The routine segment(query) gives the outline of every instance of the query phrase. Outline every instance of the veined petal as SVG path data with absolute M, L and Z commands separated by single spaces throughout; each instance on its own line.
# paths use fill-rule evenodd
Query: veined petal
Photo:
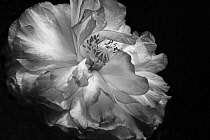
M 66 112 L 61 115 L 63 116 L 60 116 L 58 120 L 57 119 L 56 124 L 67 127 L 68 128 L 77 128 L 77 126 L 75 122 L 73 120 L 72 116 L 71 116 L 69 111 L 66 111 Z
M 32 60 L 36 59 L 43 60 L 69 61 L 76 60 L 76 55 L 74 50 L 74 46 L 70 46 L 69 42 L 74 42 L 71 40 L 66 40 L 66 35 L 71 35 L 70 31 L 65 23 L 64 17 L 59 14 L 51 11 L 49 6 L 47 10 L 46 5 L 50 5 L 49 3 L 42 3 L 30 9 L 27 9 L 24 14 L 22 14 L 21 18 L 17 21 L 13 23 L 8 34 L 12 37 L 9 37 L 11 50 L 13 51 L 13 58 L 18 59 L 23 59 Z M 56 9 L 51 5 L 51 8 Z M 64 30 L 66 30 L 65 32 L 64 34 Z
M 140 95 L 145 94 L 148 90 L 148 83 L 146 78 L 139 76 L 135 75 L 134 70 L 134 68 L 130 61 L 130 56 L 126 53 L 122 51 L 118 52 L 113 56 L 113 57 L 99 72 L 105 80 L 108 83 L 112 85 L 119 90 L 120 90 L 128 94 L 129 95 Z
M 165 54 L 163 54 L 155 55 L 155 51 L 157 46 L 155 43 L 155 40 L 153 36 L 149 32 L 145 32 L 136 40 L 136 44 L 132 46 L 128 46 L 122 50 L 124 51 L 131 55 L 132 60 L 131 60 L 134 65 L 136 70 L 139 71 L 147 71 L 151 72 L 156 73 L 162 70 L 166 67 L 167 63 L 167 59 Z
M 79 63 L 75 60 L 73 60 L 68 62 L 56 61 L 52 61 L 38 60 L 34 59 L 36 60 L 19 59 L 16 60 L 25 68 L 30 71 L 48 70 L 57 69 L 57 68 L 68 67 L 70 65 L 76 65 Z M 73 59 L 75 58 L 74 56 Z
M 69 5 L 65 4 L 60 4 L 55 6 L 51 4 L 53 3 L 47 2 L 40 4 L 40 6 L 49 10 L 53 13 L 59 24 L 63 34 L 63 36 L 67 42 L 69 46 L 69 50 L 71 50 L 71 52 L 75 54 L 76 53 L 75 46 L 74 42 L 73 35 L 71 28 L 72 27 L 71 24 L 70 20 L 71 22 L 70 15 L 71 17 L 70 11 L 71 13 L 70 9 L 71 10 Z

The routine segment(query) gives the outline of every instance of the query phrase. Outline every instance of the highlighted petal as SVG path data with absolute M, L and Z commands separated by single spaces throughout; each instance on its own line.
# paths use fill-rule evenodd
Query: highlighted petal
M 119 90 L 124 92 L 128 94 L 129 95 L 140 95 L 145 94 L 148 90 L 148 83 L 146 78 L 139 76 L 135 75 L 133 66 L 130 61 L 130 57 L 127 53 L 120 51 L 122 52 L 117 52 L 113 57 L 99 72 L 105 80 L 108 83 L 112 85 Z
M 62 5 L 62 4 L 55 6 L 50 3 L 50 2 L 46 2 L 39 5 L 42 7 L 48 9 L 53 13 L 57 20 L 59 24 L 62 31 L 64 37 L 68 44 L 70 48 L 69 48 L 74 54 L 76 53 L 75 49 L 74 45 L 75 46 L 73 38 L 72 29 L 71 31 L 70 19 L 71 21 L 70 17 L 71 13 L 70 15 L 70 6 L 68 5 Z
M 68 61 L 77 60 L 74 47 L 71 31 L 66 23 L 67 20 L 65 16 L 61 15 L 58 9 L 49 3 L 42 3 L 30 9 L 27 9 L 20 19 L 14 22 L 10 28 L 9 33 L 9 44 L 13 52 L 14 56 L 13 58 L 17 59 L 38 60 Z
M 58 68 L 67 67 L 70 65 L 76 65 L 79 63 L 75 60 L 71 61 L 67 63 L 68 62 L 57 61 L 53 61 L 37 60 L 33 60 L 21 59 L 17 59 L 18 63 L 19 61 L 21 65 L 25 68 L 30 71 L 46 70 L 50 70 Z M 73 59 L 76 57 L 71 58 Z

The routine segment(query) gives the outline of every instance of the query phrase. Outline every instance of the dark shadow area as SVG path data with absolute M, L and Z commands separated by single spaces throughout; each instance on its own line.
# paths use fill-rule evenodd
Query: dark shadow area
M 210 128 L 209 113 L 210 107 L 208 97 L 209 92 L 207 83 L 210 84 L 209 75 L 209 65 L 210 61 L 209 57 L 209 38 L 206 37 L 209 32 L 209 23 L 206 23 L 210 16 L 205 15 L 210 13 L 208 4 L 192 2 L 188 3 L 180 3 L 177 1 L 172 2 L 145 0 L 132 0 L 132 4 L 130 0 L 117 0 L 121 3 L 125 5 L 127 9 L 126 24 L 130 26 L 132 31 L 138 31 L 140 35 L 143 31 L 150 31 L 155 37 L 157 45 L 157 54 L 164 53 L 168 56 L 168 65 L 165 70 L 159 73 L 169 85 L 170 89 L 167 95 L 172 96 L 166 107 L 166 111 L 163 123 L 153 134 L 148 140 L 190 140 L 195 139 L 202 140 L 207 139 Z M 56 127 L 49 127 L 41 121 L 43 118 L 34 106 L 29 105 L 25 106 L 16 103 L 19 102 L 7 92 L 5 81 L 6 75 L 4 68 L 4 52 L 0 52 L 0 76 L 1 80 L 0 87 L 0 139 L 5 140 L 15 139 L 30 140 L 42 139 L 59 140 L 79 140 L 75 136 L 66 134 Z M 1 48 L 3 48 L 7 40 L 9 26 L 15 19 L 19 18 L 26 8 L 43 1 L 39 0 L 28 1 L 24 0 L 0 0 L 0 42 Z M 48 0 L 54 4 L 63 3 L 69 3 L 69 0 Z M 99 138 L 99 140 L 115 140 L 110 136 L 104 135 Z

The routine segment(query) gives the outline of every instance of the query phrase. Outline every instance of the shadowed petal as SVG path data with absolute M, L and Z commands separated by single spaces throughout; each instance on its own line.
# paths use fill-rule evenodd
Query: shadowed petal
M 117 52 L 113 57 L 99 72 L 105 80 L 108 83 L 112 85 L 119 90 L 120 90 L 128 94 L 129 95 L 140 95 L 145 94 L 148 90 L 148 83 L 146 78 L 135 75 L 133 66 L 130 61 L 130 57 L 127 53 L 120 51 L 121 52 Z

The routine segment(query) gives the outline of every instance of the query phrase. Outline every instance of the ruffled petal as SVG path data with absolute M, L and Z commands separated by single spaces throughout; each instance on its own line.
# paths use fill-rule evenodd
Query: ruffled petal
M 144 96 L 140 97 L 134 97 L 138 100 L 143 104 L 146 106 L 151 106 L 149 107 L 157 108 L 160 113 L 161 116 L 165 115 L 164 114 L 164 108 L 167 102 L 167 100 L 171 98 L 170 96 L 166 96 L 165 93 L 166 92 L 168 91 L 169 87 L 161 77 L 157 75 L 150 72 L 140 71 L 135 73 L 138 75 L 147 77 L 149 84 L 150 88 L 149 90 Z
M 126 52 L 132 57 L 132 58 L 131 62 L 134 64 L 136 71 L 147 71 L 151 72 L 156 73 L 162 70 L 166 67 L 167 63 L 167 59 L 165 54 L 162 53 L 158 55 L 155 55 L 155 51 L 157 46 L 155 43 L 154 37 L 149 32 L 145 32 L 138 38 L 135 45 L 131 46 L 128 46 L 122 50 Z
M 126 53 L 122 51 L 118 52 L 113 56 L 113 57 L 99 72 L 105 80 L 108 83 L 112 85 L 119 90 L 124 92 L 128 94 L 129 95 L 140 95 L 145 94 L 148 90 L 148 83 L 146 78 L 139 76 L 135 75 L 133 66 L 130 61 L 131 60 L 130 56 Z
M 135 115 L 135 112 L 136 109 L 140 109 L 139 111 L 136 111 L 137 112 L 140 114 L 138 115 L 144 115 L 148 116 L 147 119 L 144 117 L 139 116 L 139 119 L 155 127 L 161 123 L 164 115 L 164 109 L 168 99 L 170 99 L 170 96 L 166 96 L 165 93 L 166 92 L 167 92 L 169 88 L 162 78 L 159 76 L 150 72 L 138 71 L 140 72 L 136 72 L 137 75 L 144 76 L 148 79 L 149 86 L 150 86 L 149 90 L 146 94 L 142 95 L 130 95 L 132 98 L 139 102 L 139 104 L 126 106 L 127 107 L 129 111 L 133 112 Z M 150 119 L 152 120 L 147 120 Z

